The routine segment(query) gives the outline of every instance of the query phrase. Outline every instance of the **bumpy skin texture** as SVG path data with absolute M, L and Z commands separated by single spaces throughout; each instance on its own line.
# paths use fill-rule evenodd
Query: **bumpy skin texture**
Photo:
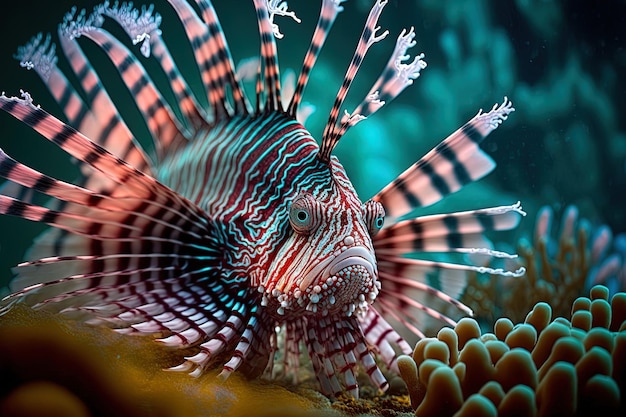
M 477 321 L 464 318 L 454 329 L 446 328 L 441 330 L 436 338 L 424 339 L 418 343 L 412 355 L 399 358 L 401 374 L 409 389 L 412 404 L 418 416 L 469 416 L 478 409 L 484 415 L 508 416 L 513 415 L 543 416 L 560 415 L 619 415 L 624 412 L 626 389 L 626 365 L 624 349 L 626 345 L 626 293 L 617 293 L 609 300 L 607 287 L 597 286 L 591 289 L 589 298 L 581 297 L 573 304 L 571 320 L 560 317 L 552 318 L 552 308 L 547 303 L 539 303 L 528 314 L 525 322 L 515 325 L 506 318 L 499 319 L 494 326 L 494 333 L 481 334 Z M 441 398 L 453 398 L 450 403 Z
M 46 84 L 68 119 L 66 123 L 40 109 L 26 91 L 21 98 L 0 96 L 0 108 L 33 128 L 75 158 L 84 176 L 73 184 L 50 177 L 0 153 L 0 174 L 11 182 L 0 194 L 0 212 L 53 226 L 35 242 L 12 284 L 13 293 L 2 301 L 0 314 L 20 302 L 92 324 L 109 326 L 124 334 L 151 334 L 159 343 L 181 351 L 180 365 L 169 368 L 196 376 L 221 365 L 223 378 L 236 371 L 252 377 L 275 372 L 274 359 L 280 357 L 283 371 L 297 376 L 301 353 L 308 353 L 323 394 L 334 395 L 346 391 L 358 396 L 357 369 L 362 367 L 376 387 L 385 390 L 388 386 L 375 357 L 395 371 L 397 354 L 412 350 L 386 318 L 390 318 L 420 336 L 418 311 L 449 323 L 455 321 L 416 298 L 436 298 L 466 314 L 469 310 L 453 297 L 429 286 L 425 277 L 433 270 L 468 270 L 516 276 L 524 272 L 406 258 L 406 254 L 429 252 L 477 253 L 488 256 L 513 257 L 493 250 L 483 231 L 514 228 L 523 214 L 520 204 L 398 220 L 416 208 L 431 204 L 490 172 L 496 164 L 478 146 L 514 109 L 508 100 L 478 114 L 366 202 L 360 201 L 341 164 L 331 153 L 346 131 L 401 93 L 426 66 L 421 53 L 410 62 L 407 50 L 415 44 L 413 30 L 401 31 L 390 59 L 370 92 L 356 110 L 340 118 L 345 97 L 369 47 L 385 38 L 377 23 L 386 1 L 375 1 L 318 145 L 298 118 L 302 93 L 328 31 L 341 9 L 338 1 L 324 0 L 317 26 L 289 103 L 283 103 L 275 39 L 282 35 L 273 19 L 283 16 L 295 17 L 282 2 L 254 0 L 261 44 L 255 96 L 249 101 L 211 2 L 197 0 L 195 7 L 183 0 L 168 0 L 191 45 L 195 61 L 204 85 L 191 89 L 165 43 L 159 15 L 150 7 L 137 10 L 130 4 L 98 5 L 91 14 L 70 12 L 59 29 L 59 42 L 76 84 L 60 69 L 50 37 L 37 36 L 17 53 L 23 66 L 34 69 Z M 138 139 L 125 120 L 124 105 L 111 99 L 81 44 L 91 42 L 101 48 L 117 69 L 146 124 L 149 137 Z M 175 99 L 168 102 L 142 62 L 144 58 L 155 60 L 152 70 L 165 72 Z M 133 52 L 102 25 L 107 19 L 120 26 L 140 48 Z M 31 189 L 52 198 L 46 206 L 30 199 Z M 145 151 L 141 144 L 152 140 L 153 150 Z

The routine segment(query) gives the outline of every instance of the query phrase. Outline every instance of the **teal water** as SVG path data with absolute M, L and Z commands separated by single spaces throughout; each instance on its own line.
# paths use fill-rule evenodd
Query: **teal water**
M 626 231 L 626 31 L 626 1 L 601 2 L 532 0 L 501 1 L 426 1 L 390 0 L 380 21 L 382 27 L 391 31 L 387 39 L 371 48 L 346 105 L 349 112 L 367 92 L 387 60 L 402 27 L 415 26 L 417 45 L 410 53 L 425 52 L 428 66 L 414 85 L 392 103 L 348 133 L 336 150 L 361 196 L 365 200 L 482 108 L 487 109 L 507 95 L 517 110 L 483 145 L 498 165 L 493 174 L 428 211 L 446 211 L 512 203 L 520 199 L 529 215 L 510 239 L 530 232 L 538 208 L 550 204 L 558 214 L 573 203 L 593 227 L 608 224 L 615 236 Z M 53 31 L 71 5 L 90 8 L 96 1 L 65 0 L 53 2 L 36 1 L 2 3 L 3 22 L 0 26 L 0 89 L 8 95 L 18 95 L 20 87 L 30 92 L 37 103 L 52 113 L 61 114 L 35 73 L 22 69 L 12 57 L 16 49 L 39 31 Z M 318 107 L 307 125 L 315 137 L 320 137 L 322 129 L 372 2 L 349 0 L 337 20 L 304 98 Z M 7 115 L 0 114 L 0 145 L 7 153 L 42 170 L 70 181 L 76 174 L 63 153 Z M 236 61 L 256 54 L 258 45 L 252 2 L 215 1 Z M 301 0 L 288 3 L 303 21 L 300 26 L 286 19 L 278 21 L 286 38 L 278 42 L 282 66 L 298 69 L 317 17 L 318 2 Z M 0 217 L 0 283 L 5 284 L 10 276 L 9 267 L 20 261 L 28 244 L 43 227 L 7 217 Z M 164 1 L 154 2 L 164 18 L 164 39 L 176 36 L 177 27 Z M 95 60 L 103 58 L 93 51 Z

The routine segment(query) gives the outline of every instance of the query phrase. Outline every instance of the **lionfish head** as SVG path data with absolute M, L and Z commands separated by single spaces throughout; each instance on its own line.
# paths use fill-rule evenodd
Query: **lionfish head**
M 273 265 L 268 272 L 267 286 L 263 291 L 273 297 L 265 297 L 264 302 L 280 316 L 289 315 L 317 315 L 340 314 L 350 316 L 356 311 L 364 314 L 369 305 L 375 300 L 380 288 L 372 238 L 383 227 L 385 211 L 381 203 L 372 200 L 361 202 L 341 166 L 333 157 L 331 162 L 332 178 L 328 186 L 314 192 L 300 191 L 289 204 L 288 219 L 292 232 L 277 254 Z

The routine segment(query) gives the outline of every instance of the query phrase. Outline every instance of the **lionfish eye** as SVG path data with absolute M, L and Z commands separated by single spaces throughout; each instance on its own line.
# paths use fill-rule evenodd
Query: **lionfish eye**
M 298 195 L 291 205 L 289 213 L 289 220 L 294 231 L 300 234 L 308 234 L 317 227 L 318 227 L 321 220 L 321 214 L 319 210 L 319 204 L 315 198 L 309 194 Z
M 364 208 L 365 220 L 368 227 L 368 230 L 371 236 L 376 235 L 382 228 L 384 224 L 384 220 L 385 212 L 384 208 L 381 203 L 371 200 L 365 203 Z

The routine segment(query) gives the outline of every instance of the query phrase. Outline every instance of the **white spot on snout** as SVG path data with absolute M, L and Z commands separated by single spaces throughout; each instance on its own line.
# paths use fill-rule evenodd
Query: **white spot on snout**
M 351 236 L 346 236 L 343 241 L 345 246 L 350 246 L 354 245 L 355 241 L 353 237 Z

